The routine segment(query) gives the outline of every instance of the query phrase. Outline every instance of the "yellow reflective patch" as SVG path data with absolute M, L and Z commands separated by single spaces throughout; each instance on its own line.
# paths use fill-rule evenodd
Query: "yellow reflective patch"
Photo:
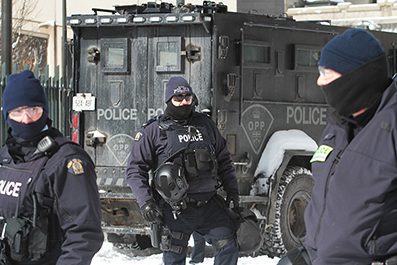
M 137 132 L 135 136 L 134 141 L 136 141 L 140 140 L 140 139 L 143 135 L 143 133 L 139 132 Z
M 314 154 L 311 160 L 310 159 L 311 164 L 313 162 L 325 162 L 327 158 L 327 157 L 331 152 L 333 149 L 332 147 L 325 145 L 321 145 Z
M 73 160 L 69 161 L 67 165 L 68 171 L 75 175 L 81 174 L 84 173 L 83 161 L 80 159 L 71 159 Z

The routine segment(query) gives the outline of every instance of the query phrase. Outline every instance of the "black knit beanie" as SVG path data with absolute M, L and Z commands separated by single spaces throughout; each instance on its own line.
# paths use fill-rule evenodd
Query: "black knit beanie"
M 47 98 L 44 90 L 39 80 L 35 78 L 33 72 L 29 70 L 26 70 L 18 74 L 14 74 L 9 76 L 7 80 L 7 85 L 4 91 L 3 96 L 3 113 L 6 120 L 8 116 L 8 112 L 13 109 L 23 106 L 40 106 L 48 113 L 49 111 Z
M 343 75 L 344 74 L 376 58 L 377 58 L 385 53 L 378 40 L 373 37 L 369 32 L 359 29 L 349 29 L 342 34 L 337 36 L 327 43 L 321 51 L 321 57 L 318 64 L 326 68 L 331 69 Z
M 167 103 L 173 96 L 177 95 L 186 94 L 190 94 L 194 95 L 193 91 L 191 87 L 188 83 L 183 77 L 177 76 L 178 77 L 173 77 L 168 81 L 166 85 L 165 96 L 165 103 Z

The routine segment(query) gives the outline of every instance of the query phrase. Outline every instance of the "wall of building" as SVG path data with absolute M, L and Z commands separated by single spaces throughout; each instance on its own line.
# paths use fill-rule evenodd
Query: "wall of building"
M 284 8 L 284 1 L 266 0 L 237 0 L 237 8 L 238 12 L 249 13 L 265 14 L 274 15 L 278 15 L 284 13 L 285 9 Z
M 368 28 L 372 30 L 377 30 L 397 32 L 397 2 L 389 0 L 383 1 L 378 0 L 378 3 L 364 4 L 353 4 L 349 2 L 341 3 L 337 5 L 333 6 L 309 7 L 299 8 L 290 8 L 286 11 L 288 15 L 299 21 L 328 21 L 333 25 L 355 27 L 360 26 Z

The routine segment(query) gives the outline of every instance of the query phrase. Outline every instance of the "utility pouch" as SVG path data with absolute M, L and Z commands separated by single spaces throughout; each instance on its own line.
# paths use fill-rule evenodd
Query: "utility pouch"
M 211 159 L 210 152 L 209 148 L 205 147 L 203 148 L 196 148 L 195 151 L 195 156 L 197 165 L 197 169 L 201 171 L 208 171 L 212 170 L 212 163 Z
M 216 173 L 218 168 L 216 156 L 214 147 L 211 145 L 209 146 L 195 149 L 195 152 L 197 167 L 199 171 L 209 171 L 212 173 Z
M 12 260 L 19 262 L 27 260 L 29 256 L 29 233 L 31 229 L 31 223 L 29 220 L 20 218 L 6 218 L 7 225 L 6 230 L 6 236 L 10 250 L 10 256 Z
M 188 176 L 192 178 L 197 177 L 198 175 L 197 165 L 196 162 L 196 158 L 194 150 L 190 149 L 188 150 L 186 150 L 184 154 L 184 166 L 187 173 L 188 171 Z
M 31 228 L 30 230 L 29 237 L 29 260 L 34 261 L 38 260 L 46 254 L 47 248 L 47 243 L 48 235 L 47 237 L 48 218 L 40 218 L 37 220 L 37 224 L 36 226 Z
M 206 172 L 217 173 L 217 163 L 215 151 L 213 146 L 207 146 L 205 147 L 196 147 L 193 149 L 189 149 L 185 151 L 184 156 L 184 165 L 186 170 L 189 174 L 190 177 L 197 177 L 199 174 L 199 172 Z

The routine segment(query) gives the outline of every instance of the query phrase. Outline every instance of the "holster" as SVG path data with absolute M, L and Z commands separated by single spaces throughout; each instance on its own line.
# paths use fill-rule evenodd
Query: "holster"
M 161 236 L 160 249 L 164 251 L 169 251 L 177 253 L 182 253 L 187 252 L 187 247 L 184 247 L 173 244 L 173 239 L 176 239 L 188 241 L 190 237 L 190 235 L 186 234 L 180 232 L 172 231 L 164 227 L 162 227 Z

